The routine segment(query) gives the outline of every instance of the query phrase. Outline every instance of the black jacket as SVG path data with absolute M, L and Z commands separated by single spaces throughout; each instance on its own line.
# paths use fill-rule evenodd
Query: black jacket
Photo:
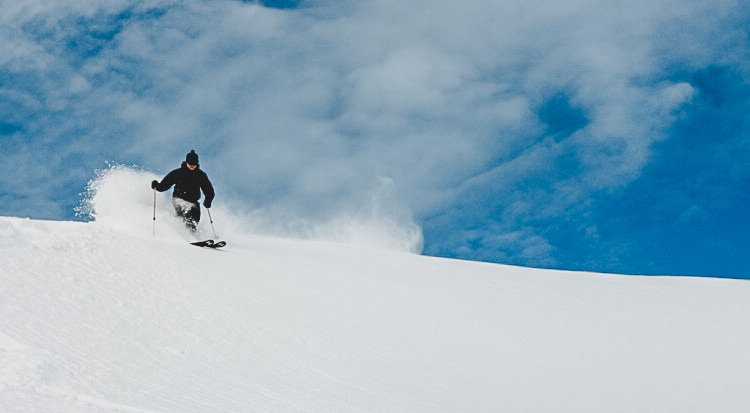
M 157 191 L 162 192 L 166 191 L 174 185 L 173 197 L 182 199 L 193 203 L 197 203 L 201 196 L 201 189 L 205 197 L 204 203 L 210 205 L 215 195 L 213 187 L 206 173 L 198 167 L 194 170 L 188 169 L 184 161 L 180 168 L 174 170 L 167 174 L 164 178 L 155 188 Z

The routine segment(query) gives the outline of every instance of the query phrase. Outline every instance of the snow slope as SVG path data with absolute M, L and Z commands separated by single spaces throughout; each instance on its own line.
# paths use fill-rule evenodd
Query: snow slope
M 149 191 L 128 202 L 128 187 L 150 178 L 149 174 L 122 170 L 96 183 L 92 196 L 96 222 L 52 222 L 0 216 L 0 411 L 210 412 L 299 411 L 391 412 L 396 411 L 449 412 L 618 412 L 648 411 L 669 412 L 740 411 L 750 405 L 750 351 L 750 284 L 743 280 L 667 277 L 641 277 L 550 271 L 435 258 L 356 245 L 253 235 L 244 231 L 241 220 L 216 210 L 217 230 L 231 242 L 225 250 L 201 249 L 188 245 L 179 225 L 165 210 L 158 216 L 154 237 Z

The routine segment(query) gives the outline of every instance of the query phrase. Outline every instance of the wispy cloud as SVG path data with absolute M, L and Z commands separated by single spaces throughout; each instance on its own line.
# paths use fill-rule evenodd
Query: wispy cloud
M 97 2 L 28 0 L 21 3 L 2 3 L 0 106 L 5 121 L 0 129 L 3 151 L 23 147 L 15 162 L 0 166 L 6 193 L 20 192 L 25 182 L 33 181 L 41 195 L 82 184 L 86 172 L 109 160 L 138 163 L 162 172 L 178 164 L 188 149 L 197 149 L 206 168 L 222 190 L 245 203 L 244 208 L 283 212 L 297 218 L 326 221 L 366 207 L 384 178 L 393 183 L 394 193 L 386 200 L 401 211 L 409 210 L 426 231 L 428 252 L 556 265 L 555 248 L 547 231 L 550 219 L 573 219 L 585 213 L 593 194 L 619 189 L 637 179 L 653 156 L 653 143 L 665 140 L 682 107 L 696 92 L 689 79 L 673 76 L 674 71 L 694 72 L 718 61 L 732 61 L 736 43 L 743 35 L 740 19 L 748 10 L 734 1 L 555 2 L 551 1 L 370 1 L 346 3 L 321 0 L 276 6 L 296 8 L 281 10 L 241 1 L 162 0 Z M 82 168 L 74 174 L 59 173 L 74 162 Z M 68 189 L 51 199 L 59 200 L 77 191 Z M 45 210 L 41 215 L 57 215 L 59 211 Z

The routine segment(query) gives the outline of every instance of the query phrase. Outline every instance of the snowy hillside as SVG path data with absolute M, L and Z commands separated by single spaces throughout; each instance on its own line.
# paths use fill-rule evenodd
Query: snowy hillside
M 279 411 L 418 412 L 562 412 L 670 412 L 741 411 L 750 405 L 750 284 L 745 281 L 705 278 L 639 277 L 548 271 L 444 259 L 347 244 L 252 235 L 241 220 L 216 209 L 217 229 L 230 243 L 225 250 L 200 249 L 186 244 L 187 237 L 169 215 L 162 197 L 154 237 L 148 186 L 150 175 L 124 171 L 106 176 L 92 188 L 92 204 L 98 220 L 88 223 L 40 221 L 0 217 L 0 411 L 223 412 Z M 128 192 L 142 180 L 145 194 Z

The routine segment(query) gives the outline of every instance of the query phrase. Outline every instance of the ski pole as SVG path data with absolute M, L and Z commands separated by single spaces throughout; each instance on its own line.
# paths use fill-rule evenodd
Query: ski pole
M 155 233 L 156 215 L 156 189 L 153 190 L 154 195 L 153 210 L 153 231 L 152 236 L 155 237 Z
M 214 226 L 212 217 L 210 212 L 210 208 L 206 208 L 208 213 L 212 229 L 214 236 L 214 238 L 217 238 L 216 232 Z

